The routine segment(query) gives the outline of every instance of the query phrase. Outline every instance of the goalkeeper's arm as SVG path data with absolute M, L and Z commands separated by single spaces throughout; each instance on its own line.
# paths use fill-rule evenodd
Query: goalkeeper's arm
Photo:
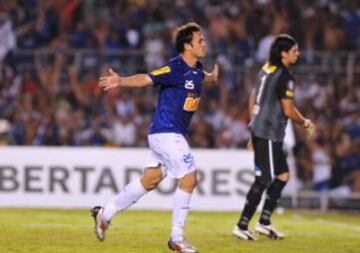
M 295 106 L 292 99 L 282 99 L 281 101 L 284 114 L 294 122 L 302 126 L 306 131 L 306 133 L 309 138 L 313 137 L 315 131 L 315 127 L 311 120 L 304 117 Z

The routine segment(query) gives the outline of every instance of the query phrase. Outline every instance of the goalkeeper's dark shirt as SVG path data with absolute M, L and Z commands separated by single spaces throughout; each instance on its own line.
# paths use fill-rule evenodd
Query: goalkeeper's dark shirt
M 265 64 L 259 73 L 258 78 L 258 82 L 255 88 L 255 103 L 253 108 L 252 117 L 250 124 L 252 134 L 258 137 L 274 141 L 282 142 L 285 135 L 285 130 L 288 118 L 285 115 L 282 109 L 281 99 L 293 99 L 295 85 L 294 78 L 284 66 L 278 66 Z

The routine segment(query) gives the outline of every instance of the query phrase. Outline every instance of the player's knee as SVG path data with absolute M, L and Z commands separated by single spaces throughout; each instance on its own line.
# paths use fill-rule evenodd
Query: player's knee
M 256 177 L 256 179 L 254 183 L 252 185 L 247 195 L 247 200 L 250 205 L 252 205 L 257 206 L 259 203 L 261 199 L 261 197 L 264 191 L 267 187 L 267 185 L 262 182 L 259 177 Z
M 197 185 L 197 178 L 198 177 L 194 176 L 189 180 L 189 188 L 190 188 L 194 189 Z
M 272 180 L 271 175 L 264 175 L 260 176 L 256 177 L 256 178 L 255 182 L 261 186 L 261 187 L 265 189 L 266 188 L 269 186 Z
M 148 191 L 152 190 L 158 186 L 158 185 L 162 180 L 162 174 L 161 169 L 146 169 L 141 179 L 141 181 L 145 189 Z
M 141 182 L 143 182 L 143 184 L 144 188 L 148 191 L 155 189 L 161 181 L 161 178 L 151 178 L 147 179 Z
M 192 190 L 196 187 L 197 183 L 197 181 L 196 177 L 193 177 L 189 178 L 185 179 L 187 180 L 182 181 L 180 185 L 182 187 L 180 188 L 185 188 L 191 190 Z
M 193 173 L 188 174 L 182 178 L 180 179 L 179 184 L 180 189 L 181 189 L 187 192 L 192 192 L 195 187 L 196 187 L 197 183 L 197 181 L 196 172 L 191 172 Z
M 269 183 L 269 181 L 264 179 L 265 178 L 256 177 L 252 187 L 254 191 L 255 191 L 259 194 L 261 195 L 266 188 L 268 187 Z

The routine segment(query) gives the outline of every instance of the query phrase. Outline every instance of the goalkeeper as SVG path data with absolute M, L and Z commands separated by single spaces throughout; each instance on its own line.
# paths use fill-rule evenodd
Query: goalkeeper
M 273 211 L 289 178 L 289 170 L 285 155 L 282 148 L 286 125 L 289 117 L 293 122 L 304 127 L 308 138 L 312 138 L 315 130 L 314 124 L 303 116 L 293 104 L 294 90 L 295 86 L 294 77 L 289 71 L 289 67 L 297 62 L 299 55 L 299 50 L 297 42 L 290 35 L 282 34 L 275 38 L 270 49 L 268 61 L 261 70 L 258 76 L 258 81 L 254 90 L 249 100 L 249 108 L 251 116 L 250 129 L 251 127 L 252 136 L 250 143 L 254 150 L 255 170 L 255 180 L 250 189 L 247 195 L 246 203 L 240 218 L 232 233 L 237 237 L 244 240 L 255 240 L 254 236 L 248 228 L 249 223 L 260 202 L 263 193 L 266 189 L 266 197 L 259 221 L 254 228 L 256 232 L 274 239 L 281 239 L 286 236 L 271 225 L 270 217 Z

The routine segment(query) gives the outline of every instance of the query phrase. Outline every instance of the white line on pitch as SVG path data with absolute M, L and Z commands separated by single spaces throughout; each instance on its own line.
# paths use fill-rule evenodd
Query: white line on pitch
M 351 229 L 360 232 L 360 226 L 356 226 L 345 223 L 332 221 L 328 221 L 321 219 L 316 219 L 315 222 L 326 225 L 335 227 L 342 228 Z

